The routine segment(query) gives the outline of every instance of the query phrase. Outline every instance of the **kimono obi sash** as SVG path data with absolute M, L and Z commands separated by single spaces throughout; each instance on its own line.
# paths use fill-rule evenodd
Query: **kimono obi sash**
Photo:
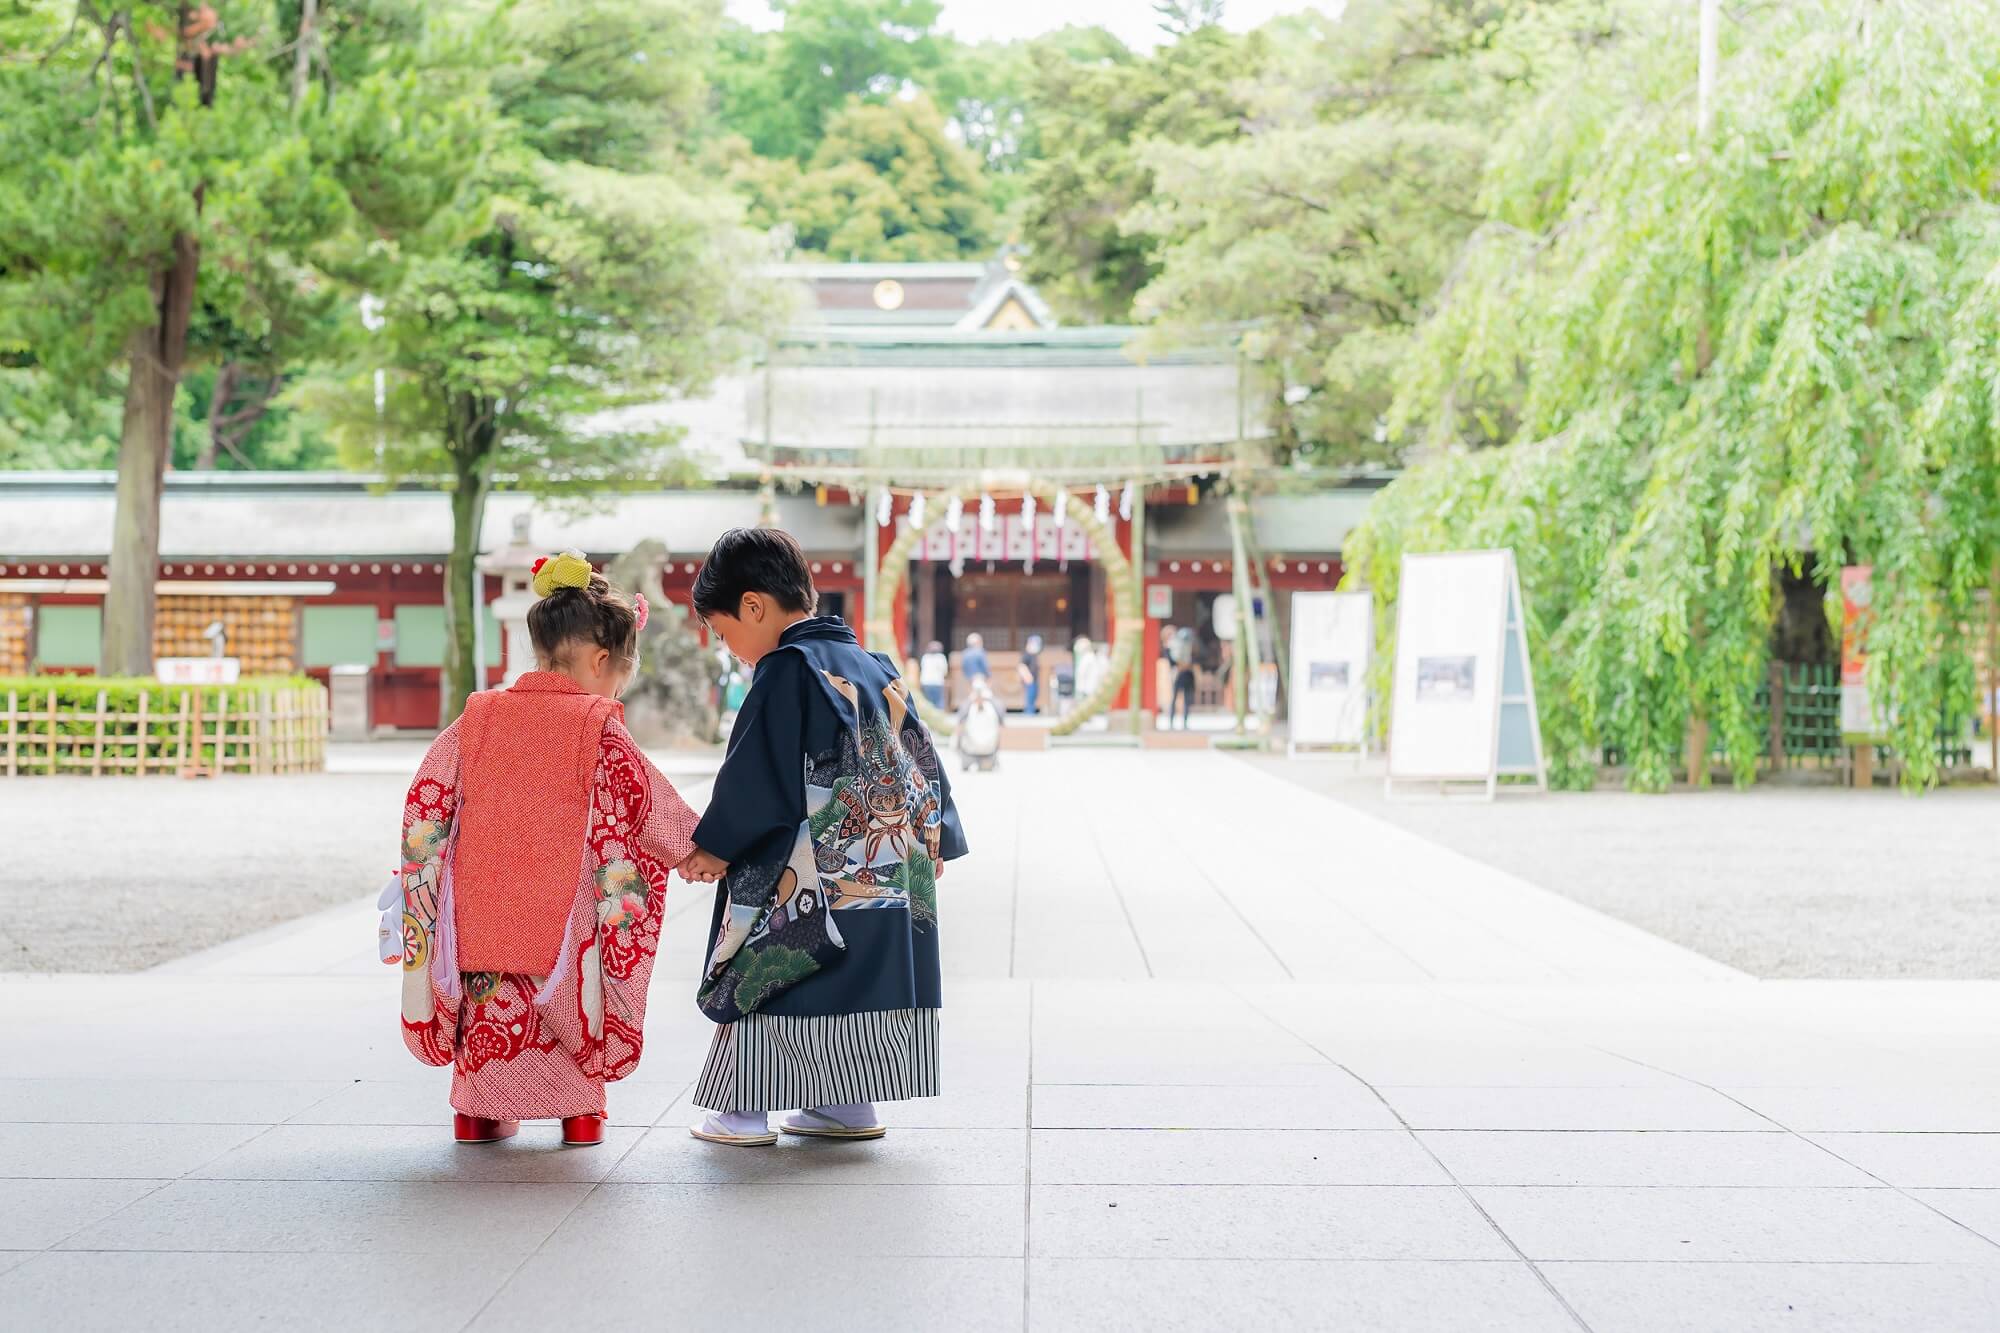
M 461 721 L 461 784 L 451 869 L 458 965 L 462 971 L 549 975 L 555 968 L 578 887 L 593 807 L 593 789 L 604 727 L 623 712 L 617 701 L 595 695 L 556 673 L 530 672 L 508 690 L 473 693 Z

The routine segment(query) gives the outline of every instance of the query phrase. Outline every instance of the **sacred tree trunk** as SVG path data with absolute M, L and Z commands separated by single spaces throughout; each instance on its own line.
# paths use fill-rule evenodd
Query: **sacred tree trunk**
M 155 321 L 133 332 L 127 343 L 128 376 L 121 432 L 114 524 L 103 627 L 101 671 L 111 675 L 146 676 L 153 672 L 153 640 L 159 553 L 161 496 L 172 443 L 173 406 L 182 368 L 199 264 L 199 244 L 186 234 L 175 237 L 171 264 L 155 283 Z
M 483 611 L 479 585 L 483 577 L 476 568 L 485 506 L 490 489 L 492 426 L 476 408 L 454 410 L 455 428 L 463 428 L 452 450 L 456 463 L 456 484 L 452 496 L 453 535 L 451 551 L 446 563 L 445 598 L 445 640 L 440 725 L 447 725 L 462 713 L 468 695 L 479 687 L 482 664 L 477 661 L 476 617 Z

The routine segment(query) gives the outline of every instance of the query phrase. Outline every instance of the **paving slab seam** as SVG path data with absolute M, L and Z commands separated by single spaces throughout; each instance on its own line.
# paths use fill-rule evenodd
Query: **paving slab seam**
M 663 1128 L 662 1122 L 672 1113 L 683 1097 L 687 1096 L 694 1084 L 695 1079 L 691 1078 L 681 1083 L 664 1110 L 646 1128 L 653 1129 Z M 616 1123 L 614 1120 L 606 1123 Z
M 363 1080 L 351 1080 L 347 1086 L 333 1089 L 293 1115 L 287 1117 L 278 1123 L 283 1124 L 312 1124 L 317 1122 L 301 1120 L 300 1117 L 307 1115 L 319 1107 L 349 1091 Z
M 1283 957 L 1209 872 L 1198 856 L 1188 853 L 1185 842 L 1178 843 L 1187 862 L 1215 896 L 1242 924 L 1246 930 L 1271 957 L 1288 981 L 1297 981 L 1296 975 Z
M 1104 873 L 1105 881 L 1118 905 L 1146 973 L 1147 980 L 1157 979 L 1143 940 L 1140 936 L 1128 901 L 1114 874 L 1100 834 L 1095 824 L 1087 824 L 1090 842 Z
M 1265 1011 L 1238 987 L 1238 997 L 1273 1023 L 1286 1030 L 1330 1065 L 1341 1070 L 1362 1085 L 1402 1127 L 1404 1133 L 1426 1153 L 1451 1185 L 1428 1188 L 1452 1188 L 1486 1223 L 1492 1231 L 1514 1254 L 1583 1333 L 1594 1333 L 1590 1325 L 1535 1261 L 1529 1257 L 1448 1166 L 1409 1124 L 1401 1112 L 1369 1081 L 1300 1034 L 1292 1030 L 1278 1017 Z M 1401 1186 L 1392 1188 L 1427 1188 L 1421 1186 Z
M 601 1180 L 585 1182 L 585 1187 L 572 1204 L 553 1224 L 532 1250 L 526 1254 L 502 1276 L 491 1292 L 469 1319 L 461 1327 L 460 1333 L 469 1333 L 479 1322 L 498 1297 L 524 1268 L 545 1249 L 548 1243 L 602 1185 Z M 606 1177 L 613 1173 L 645 1138 L 648 1130 L 637 1135 L 607 1168 Z
M 1018 852 L 1025 816 L 1025 802 L 1016 802 L 1015 809 L 1014 847 L 1016 851 L 1012 859 L 1012 873 L 1010 879 L 1009 951 L 1007 976 L 1010 980 L 1015 979 L 1018 954 L 1021 889 L 1021 858 Z
M 1683 980 L 1744 981 L 1755 979 L 1747 973 L 1516 875 L 1470 856 L 1335 797 L 1292 784 L 1240 759 L 1231 759 L 1268 784 L 1312 797 L 1396 842 L 1421 847 L 1434 856 L 1492 876 L 1500 882 L 1498 887 L 1597 936 L 1600 948 L 1638 948 L 1655 960 L 1672 962 L 1675 976 Z M 1523 938 L 1512 932 L 1519 929 L 1485 913 L 1468 914 L 1464 906 L 1442 900 L 1435 890 L 1418 886 L 1414 891 L 1430 904 L 1436 915 L 1466 920 L 1520 955 L 1533 959 L 1569 980 L 1586 980 L 1595 973 L 1578 972 L 1560 957 L 1550 958 L 1541 951 L 1541 940 L 1533 935 Z
M 139 1203 L 185 1178 L 156 1179 L 153 1188 L 99 1218 L 94 1219 L 58 1238 L 36 1253 L 50 1253 L 62 1248 L 77 1236 L 120 1215 Z
M 1786 1133 L 1812 1146 L 1835 1160 L 1879 1182 L 1883 1187 L 1931 1212 L 1991 1248 L 2000 1251 L 2000 1242 L 1988 1236 L 1903 1187 L 1893 1183 L 1802 1133 L 1757 1110 L 1725 1090 L 1691 1076 L 1650 1064 L 1638 1058 L 1593 1047 L 1639 1066 L 1697 1086 L 1735 1103 L 1743 1109 L 1770 1121 Z
M 1345 905 L 1328 899 L 1321 899 L 1319 905 L 1340 915 L 1359 933 L 1374 938 L 1388 951 L 1403 959 L 1427 981 L 1439 980 L 1436 973 L 1403 948 L 1377 927 Z M 1270 951 L 1271 946 L 1227 896 L 1223 894 L 1199 856 L 1188 853 L 1188 862 L 1244 923 L 1254 937 Z M 1288 979 L 1297 980 L 1296 976 L 1275 950 L 1271 950 Z
M 1831 1258 L 1794 1259 L 1741 1259 L 1709 1258 L 1669 1259 L 1624 1257 L 1616 1258 L 1567 1257 L 1549 1261 L 1566 1266 L 1606 1265 L 1615 1266 L 1783 1268 L 1814 1267 L 1897 1268 L 1967 1268 L 1984 1271 L 1991 1265 L 1955 1259 L 1853 1259 Z M 1480 1262 L 1471 1260 L 1453 1260 L 1452 1262 Z M 1397 1262 L 1389 1260 L 1376 1260 L 1371 1262 Z M 1249 1262 L 1269 1262 L 1263 1259 Z
M 1032 1270 L 1034 1257 L 1032 1245 L 1032 1223 L 1034 1196 L 1033 1163 L 1034 1122 L 1033 1101 L 1035 1084 L 1034 1073 L 1034 1051 L 1036 988 L 1032 980 L 1029 984 L 1027 1027 L 1028 1054 L 1025 1096 L 1026 1112 L 1023 1129 L 1024 1143 L 1023 1235 L 1022 1242 L 1022 1326 L 1024 1330 L 1030 1328 L 1032 1311 Z M 1016 881 L 1018 889 L 1018 859 Z

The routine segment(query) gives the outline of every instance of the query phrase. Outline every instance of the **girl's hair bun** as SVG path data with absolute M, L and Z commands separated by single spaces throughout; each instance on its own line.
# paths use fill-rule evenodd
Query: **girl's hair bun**
M 541 557 L 532 567 L 532 588 L 538 598 L 545 598 L 562 588 L 586 588 L 591 584 L 592 568 L 588 560 L 581 552 L 572 549 L 562 551 L 552 557 Z
M 604 575 L 593 570 L 587 558 L 578 550 L 570 549 L 537 560 L 532 567 L 532 587 L 538 599 L 527 610 L 527 625 L 538 661 L 555 664 L 565 657 L 568 645 L 574 642 L 599 645 L 627 664 L 637 661 L 637 630 L 644 622 L 639 603 L 611 586 Z

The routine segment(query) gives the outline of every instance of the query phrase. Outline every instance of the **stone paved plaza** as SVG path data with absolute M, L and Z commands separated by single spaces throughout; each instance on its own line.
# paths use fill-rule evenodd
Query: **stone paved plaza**
M 362 898 L 143 973 L 0 975 L 0 1329 L 969 1329 L 1992 1330 L 2000 1321 L 2000 983 L 1974 980 L 1758 980 L 1446 848 L 1411 817 L 1397 824 L 1216 753 L 1021 753 L 958 786 L 975 852 L 941 884 L 948 976 L 944 1098 L 891 1107 L 886 1141 L 723 1150 L 689 1140 L 687 1091 L 708 1030 L 687 999 L 707 920 L 707 891 L 676 886 L 643 1067 L 615 1090 L 606 1145 L 564 1152 L 544 1125 L 496 1147 L 451 1145 L 442 1073 L 411 1061 L 396 1036 L 395 975 L 373 960 L 373 916 Z M 382 776 L 384 820 L 393 820 L 396 779 Z M 394 837 L 356 824 L 357 847 Z

